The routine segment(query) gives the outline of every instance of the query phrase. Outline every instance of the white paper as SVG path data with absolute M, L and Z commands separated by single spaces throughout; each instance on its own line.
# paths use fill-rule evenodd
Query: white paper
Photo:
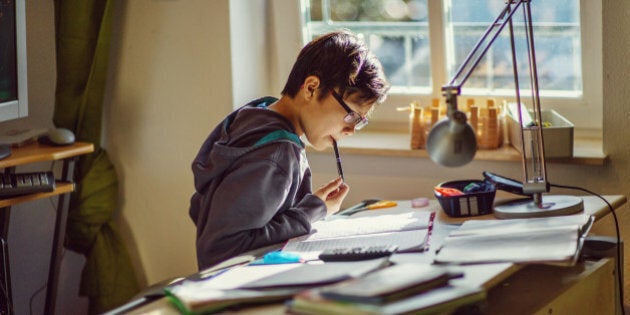
M 313 260 L 318 259 L 318 255 L 326 249 L 335 248 L 348 248 L 370 246 L 381 246 L 394 244 L 398 246 L 398 250 L 405 250 L 417 247 L 423 245 L 427 234 L 427 229 L 415 230 L 396 232 L 391 232 L 350 237 L 322 239 L 305 241 L 298 241 L 288 242 L 282 251 L 295 253 L 305 260 Z
M 412 211 L 402 213 L 384 214 L 377 212 L 367 211 L 358 217 L 340 218 L 332 220 L 315 222 L 312 227 L 313 232 L 308 235 L 290 240 L 284 247 L 283 251 L 296 253 L 306 260 L 315 260 L 321 252 L 326 249 L 389 245 L 397 245 L 399 251 L 413 248 L 420 249 L 424 243 L 427 235 L 429 222 L 432 213 L 424 211 Z
M 583 227 L 588 224 L 590 218 L 585 215 L 579 215 L 543 218 L 500 220 L 474 220 L 466 221 L 459 229 L 452 231 L 444 241 L 435 258 L 437 263 L 477 263 L 500 262 L 546 262 L 569 265 L 574 263 L 581 245 L 580 239 Z
M 428 227 L 429 219 L 432 213 L 421 211 L 411 211 L 406 213 L 366 216 L 362 217 L 352 217 L 345 219 L 340 219 L 329 221 L 317 221 L 312 226 L 312 233 L 302 239 L 311 241 L 324 239 L 345 237 L 381 233 L 425 229 Z
M 271 264 L 269 265 L 263 265 L 241 266 L 231 268 L 212 277 L 199 281 L 185 281 L 180 285 L 175 287 L 178 294 L 188 294 L 188 292 L 211 290 L 225 290 L 238 288 L 247 283 L 286 271 L 300 266 L 302 264 Z
M 496 220 L 469 220 L 463 223 L 461 227 L 449 234 L 449 237 L 472 235 L 507 233 L 530 232 L 536 230 L 552 229 L 556 227 L 569 226 L 583 227 L 588 221 L 590 216 L 583 214 L 565 216 L 522 219 Z

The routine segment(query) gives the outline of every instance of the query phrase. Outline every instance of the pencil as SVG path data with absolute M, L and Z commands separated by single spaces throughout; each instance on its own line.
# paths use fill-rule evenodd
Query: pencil
M 337 168 L 339 176 L 343 179 L 341 180 L 345 182 L 345 181 L 342 168 L 341 160 L 336 140 L 333 139 L 333 146 L 336 159 Z

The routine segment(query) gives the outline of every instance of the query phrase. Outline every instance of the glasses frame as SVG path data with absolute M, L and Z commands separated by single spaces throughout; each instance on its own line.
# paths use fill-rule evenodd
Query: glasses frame
M 355 130 L 360 130 L 365 127 L 368 123 L 368 119 L 366 117 L 351 109 L 343 99 L 341 95 L 339 95 L 336 91 L 332 90 L 332 95 L 347 113 L 347 114 L 344 118 L 344 122 L 348 123 L 353 125 Z

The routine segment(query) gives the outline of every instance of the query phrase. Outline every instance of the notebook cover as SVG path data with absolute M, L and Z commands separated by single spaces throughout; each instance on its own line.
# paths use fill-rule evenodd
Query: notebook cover
M 326 298 L 330 299 L 369 303 L 382 303 L 397 300 L 415 294 L 446 285 L 450 279 L 461 275 L 461 273 L 454 274 L 440 267 L 423 264 L 398 264 L 369 274 L 363 277 L 344 282 L 321 290 L 321 295 Z

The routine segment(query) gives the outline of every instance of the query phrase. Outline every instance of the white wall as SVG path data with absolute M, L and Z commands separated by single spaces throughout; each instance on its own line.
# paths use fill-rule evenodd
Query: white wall
M 213 1 L 198 0 L 174 1 L 157 1 L 139 0 L 122 2 L 112 54 L 108 117 L 106 125 L 108 136 L 107 147 L 117 169 L 121 183 L 122 215 L 121 222 L 125 225 L 130 246 L 134 251 L 138 269 L 149 283 L 195 271 L 197 267 L 194 251 L 194 226 L 188 216 L 188 200 L 194 190 L 190 165 L 200 144 L 217 121 L 232 109 L 232 94 L 229 19 L 229 4 L 227 0 Z
M 229 22 L 231 62 L 232 70 L 232 91 L 234 104 L 244 104 L 249 101 L 267 94 L 270 86 L 268 78 L 270 69 L 269 65 L 264 61 L 268 59 L 269 45 L 266 36 L 268 25 L 265 21 L 266 9 L 265 0 L 229 0 Z
M 135 0 L 118 2 L 111 58 L 112 62 L 106 101 L 105 145 L 117 169 L 121 185 L 120 223 L 124 238 L 131 252 L 142 284 L 146 285 L 197 271 L 194 249 L 194 227 L 188 216 L 188 201 L 193 190 L 190 164 L 198 148 L 209 132 L 231 109 L 234 102 L 264 94 L 278 95 L 279 91 L 269 91 L 265 84 L 250 81 L 265 79 L 259 72 L 248 78 L 243 70 L 265 64 L 255 47 L 265 46 L 263 41 L 236 44 L 230 34 L 234 13 L 229 8 L 245 8 L 246 0 Z M 630 89 L 626 88 L 626 74 L 630 72 L 628 57 L 630 39 L 623 30 L 630 29 L 630 1 L 604 0 L 604 103 L 605 149 L 612 159 L 605 167 L 549 164 L 549 177 L 552 182 L 582 186 L 603 194 L 630 194 L 630 149 L 625 128 L 630 114 L 626 101 L 630 98 Z M 407 198 L 430 195 L 434 184 L 451 179 L 480 178 L 483 169 L 516 178 L 520 173 L 519 163 L 474 162 L 462 168 L 450 169 L 437 166 L 425 159 L 372 157 L 345 155 L 344 160 L 345 173 L 352 189 L 346 203 L 351 204 L 368 197 Z M 33 125 L 51 125 L 54 96 L 54 43 L 52 2 L 28 0 L 29 48 L 30 118 L 2 125 L 1 129 Z M 44 236 L 52 229 L 45 216 L 34 206 L 22 211 L 14 211 L 10 236 L 20 240 L 22 250 L 12 256 L 21 264 L 36 264 L 27 270 L 23 265 L 14 286 L 20 287 L 20 301 L 27 304 L 33 294 L 36 306 L 43 305 L 44 295 L 35 291 L 45 282 L 45 267 L 36 263 L 49 244 Z M 60 291 L 59 309 L 73 310 L 59 313 L 80 313 L 86 308 L 83 300 L 76 298 L 82 259 L 71 252 L 66 252 L 62 274 L 64 289 Z M 316 186 L 337 175 L 333 159 L 329 154 L 309 153 Z M 236 16 L 256 16 L 255 12 L 265 13 L 276 1 L 256 0 L 250 8 Z M 627 236 L 630 216 L 626 205 L 621 212 L 622 233 Z M 611 219 L 597 224 L 596 232 L 612 235 Z M 245 24 L 236 23 L 244 37 L 261 34 L 260 29 L 248 30 Z M 282 66 L 269 63 L 271 76 L 285 77 Z M 239 60 L 233 59 L 231 47 L 244 47 Z M 253 27 L 271 24 L 267 19 L 257 19 Z M 281 32 L 266 40 L 283 40 Z M 28 313 L 28 308 L 23 308 L 15 314 Z

